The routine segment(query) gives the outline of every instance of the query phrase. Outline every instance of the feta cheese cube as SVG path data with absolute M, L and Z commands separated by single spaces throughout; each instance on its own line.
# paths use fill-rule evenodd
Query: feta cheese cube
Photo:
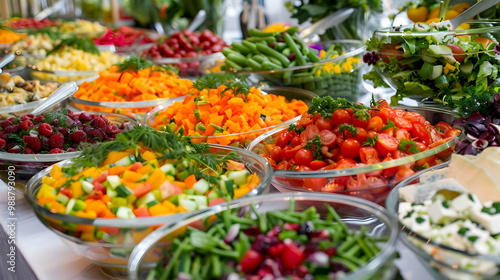
M 492 235 L 499 234 L 500 232 L 500 214 L 497 214 L 491 215 L 487 213 L 481 212 L 481 210 L 476 210 L 472 212 L 472 218 L 480 224 L 489 231 Z
M 447 203 L 447 201 L 444 202 L 440 200 L 437 200 L 431 204 L 428 208 L 428 214 L 431 219 L 433 223 L 442 223 L 446 219 L 454 220 L 457 216 L 457 213 L 453 208 L 449 207 L 447 208 L 443 206 L 443 203 Z
M 430 223 L 430 221 L 429 216 L 425 215 L 415 215 L 415 217 L 412 217 L 412 222 L 411 229 L 415 232 L 420 233 L 424 233 L 429 231 L 432 230 Z
M 474 194 L 463 193 L 451 201 L 451 205 L 455 211 L 456 210 L 458 212 L 462 212 L 466 210 L 468 210 L 474 207 L 477 208 L 481 209 L 482 207 L 476 195 Z M 473 200 L 470 199 L 471 196 Z

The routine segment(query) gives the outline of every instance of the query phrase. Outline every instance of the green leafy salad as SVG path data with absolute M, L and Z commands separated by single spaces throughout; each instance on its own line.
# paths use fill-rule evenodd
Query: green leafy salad
M 424 23 L 415 23 L 413 27 L 391 32 L 375 34 L 368 44 L 376 52 L 367 53 L 364 57 L 365 62 L 374 66 L 371 72 L 364 75 L 365 79 L 373 81 L 376 87 L 384 86 L 389 87 L 387 83 L 393 83 L 397 90 L 391 101 L 395 104 L 404 97 L 419 97 L 437 102 L 452 107 L 458 107 L 470 97 L 481 96 L 497 77 L 500 66 L 500 59 L 498 43 L 492 35 L 486 32 L 487 28 L 476 29 L 481 32 L 471 32 L 472 30 L 449 31 L 446 27 L 430 26 Z

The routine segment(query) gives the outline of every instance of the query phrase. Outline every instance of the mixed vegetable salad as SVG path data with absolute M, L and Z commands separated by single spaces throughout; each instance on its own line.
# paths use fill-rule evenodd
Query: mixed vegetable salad
M 267 143 L 254 151 L 266 157 L 274 168 L 281 170 L 306 171 L 339 169 L 356 167 L 390 161 L 431 149 L 449 141 L 460 134 L 460 130 L 452 128 L 449 124 L 442 121 L 432 126 L 421 114 L 403 109 L 392 109 L 386 100 L 382 100 L 370 108 L 360 104 L 354 104 L 342 99 L 335 100 L 331 97 L 313 98 L 313 104 L 297 123 L 278 133 L 274 144 Z M 326 178 L 290 179 L 288 183 L 298 187 L 303 187 L 309 190 L 327 192 L 352 191 L 369 188 L 387 187 L 390 182 L 395 183 L 414 174 L 416 170 L 432 166 L 449 157 L 452 151 L 450 150 L 411 163 L 363 174 L 359 174 L 353 178 L 349 176 L 338 177 L 330 181 Z
M 52 212 L 91 219 L 100 218 L 114 218 L 125 219 L 173 214 L 201 209 L 243 196 L 259 185 L 260 180 L 256 173 L 250 174 L 245 168 L 244 163 L 239 162 L 239 157 L 234 151 L 223 155 L 211 153 L 209 145 L 192 143 L 180 134 L 170 133 L 161 133 L 151 128 L 139 126 L 116 135 L 116 140 L 87 148 L 67 166 L 53 165 L 49 176 L 43 177 L 41 186 L 36 195 L 38 203 Z M 100 240 L 107 231 L 103 228 L 96 229 L 92 226 L 77 228 L 64 222 L 62 226 L 65 232 L 81 234 L 82 239 L 90 241 Z M 113 243 L 111 238 L 107 238 L 103 241 Z
M 340 277 L 367 263 L 381 251 L 375 240 L 366 234 L 363 227 L 360 232 L 354 232 L 347 227 L 331 205 L 325 204 L 329 215 L 322 219 L 316 208 L 312 206 L 300 212 L 294 210 L 294 201 L 290 200 L 290 209 L 259 213 L 254 204 L 250 205 L 253 210 L 242 215 L 235 211 L 226 210 L 218 215 L 218 217 L 203 230 L 190 226 L 184 229 L 184 233 L 176 236 L 169 248 L 164 250 L 164 259 L 158 262 L 156 269 L 150 272 L 148 279 L 271 279 L 283 277 L 293 279 L 328 279 Z
M 397 90 L 396 95 L 391 99 L 392 103 L 396 103 L 404 97 L 412 97 L 427 98 L 433 101 L 454 107 L 458 106 L 465 98 L 472 97 L 488 89 L 492 81 L 498 77 L 498 71 L 500 64 L 496 49 L 498 42 L 488 34 L 489 30 L 486 26 L 478 32 L 461 33 L 460 31 L 450 31 L 445 27 L 419 22 L 409 28 L 403 27 L 398 31 L 385 36 L 383 32 L 375 34 L 369 44 L 376 52 L 365 54 L 364 61 L 375 66 L 372 71 L 364 75 L 365 79 L 373 81 L 376 87 L 388 86 L 382 78 L 379 73 L 396 86 Z

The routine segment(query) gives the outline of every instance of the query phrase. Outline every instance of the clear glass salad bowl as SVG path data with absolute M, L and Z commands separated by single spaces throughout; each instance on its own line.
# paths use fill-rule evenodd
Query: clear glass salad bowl
M 394 176 L 383 180 L 370 181 L 371 176 L 376 176 L 386 169 L 407 165 L 411 165 L 417 161 L 436 156 L 439 161 L 446 161 L 450 158 L 458 138 L 456 137 L 434 148 L 405 157 L 385 162 L 350 168 L 341 169 L 309 171 L 301 171 L 279 170 L 275 169 L 271 184 L 281 192 L 294 192 L 298 191 L 315 192 L 311 189 L 318 189 L 329 186 L 329 184 L 340 182 L 339 184 L 347 186 L 340 190 L 336 189 L 330 190 L 326 188 L 325 193 L 336 193 L 359 197 L 383 205 L 390 191 L 398 182 Z M 277 137 L 283 130 L 288 129 L 288 126 L 278 128 L 270 131 L 257 138 L 246 148 L 260 155 L 270 155 L 270 151 L 266 146 L 275 144 Z M 456 118 L 450 111 L 434 108 L 425 109 L 417 107 L 413 108 L 406 107 L 405 109 L 419 113 L 428 121 L 432 124 L 441 121 L 451 124 Z M 347 182 L 351 179 L 358 182 L 358 186 L 349 187 Z
M 139 242 L 155 229 L 164 224 L 168 224 L 178 220 L 182 220 L 193 213 L 179 213 L 172 215 L 127 219 L 111 219 L 101 218 L 91 219 L 55 213 L 38 204 L 36 197 L 38 191 L 42 185 L 42 178 L 50 173 L 52 166 L 38 173 L 27 182 L 25 193 L 26 199 L 42 223 L 62 238 L 62 239 L 74 252 L 100 267 L 105 273 L 116 276 L 126 276 L 127 264 L 130 253 Z M 272 169 L 265 159 L 253 153 L 238 148 L 218 145 L 210 145 L 210 152 L 223 155 L 232 152 L 236 152 L 245 164 L 247 170 L 251 173 L 256 173 L 260 180 L 259 185 L 249 192 L 246 197 L 258 195 L 267 192 L 272 175 Z M 81 234 L 87 230 L 97 230 L 102 232 L 102 239 L 90 241 L 82 239 Z M 67 166 L 71 164 L 70 159 L 59 163 L 59 166 Z M 146 264 L 151 267 L 155 265 L 155 259 Z
M 82 79 L 91 77 L 99 74 L 99 71 L 53 71 L 43 70 L 33 65 L 26 65 L 30 73 L 31 77 L 35 78 L 41 81 L 50 82 L 57 82 L 61 83 L 73 81 L 77 81 Z
M 149 264 L 153 260 L 159 260 L 162 250 L 168 243 L 169 236 L 193 223 L 199 223 L 205 218 L 218 214 L 228 209 L 237 209 L 239 215 L 243 215 L 247 212 L 251 212 L 250 204 L 254 204 L 259 213 L 289 209 L 291 200 L 295 200 L 295 211 L 301 212 L 311 206 L 316 207 L 318 213 L 324 218 L 328 212 L 324 205 L 328 204 L 332 206 L 349 229 L 356 232 L 366 226 L 366 234 L 373 238 L 386 238 L 388 242 L 378 243 L 382 250 L 365 265 L 352 272 L 345 275 L 342 279 L 348 280 L 361 279 L 393 279 L 395 270 L 392 262 L 395 256 L 395 246 L 398 234 L 397 223 L 394 217 L 390 215 L 384 208 L 368 201 L 353 197 L 347 197 L 339 195 L 324 195 L 316 193 L 289 193 L 287 194 L 269 194 L 237 200 L 230 203 L 217 205 L 206 211 L 194 214 L 161 227 L 149 235 L 139 243 L 132 253 L 128 265 L 129 272 L 131 279 L 145 279 L 152 268 Z
M 472 280 L 489 279 L 498 279 L 500 274 L 492 274 L 495 270 L 488 269 L 488 267 L 498 267 L 500 264 L 500 256 L 473 254 L 441 244 L 412 231 L 412 229 L 404 226 L 399 222 L 400 234 L 400 238 L 405 245 L 418 256 L 418 258 L 425 268 L 438 279 L 468 279 Z M 411 184 L 415 184 L 419 182 L 419 177 L 432 170 L 436 170 L 447 167 L 449 162 L 429 168 L 422 173 L 419 173 L 404 180 L 393 189 L 386 200 L 386 208 L 393 216 L 397 217 L 400 200 L 399 189 Z M 479 271 L 477 268 L 473 269 L 471 265 L 476 266 L 480 265 L 487 270 Z
M 44 169 L 60 161 L 71 159 L 79 155 L 81 153 L 79 152 L 69 152 L 57 154 L 16 154 L 4 152 L 0 152 L 0 178 L 7 182 L 9 170 L 15 169 L 16 180 L 19 180 L 23 182 Z M 125 124 L 132 127 L 140 124 L 135 120 L 127 116 L 113 113 L 107 113 L 89 112 L 87 113 L 102 115 L 106 116 L 110 122 L 118 125 Z M 22 193 L 24 186 L 24 184 L 16 184 L 16 186 Z
M 336 41 L 324 41 L 317 43 L 321 45 L 323 50 L 327 50 L 332 44 L 339 44 L 344 52 L 344 54 L 331 59 L 321 61 L 317 63 L 309 63 L 304 65 L 275 70 L 247 71 L 240 72 L 252 74 L 261 82 L 273 86 L 284 86 L 288 87 L 301 88 L 312 91 L 319 96 L 324 96 L 341 97 L 353 102 L 357 101 L 360 90 L 361 78 L 362 74 L 360 70 L 363 65 L 362 60 L 362 56 L 366 51 L 366 47 L 362 41 L 354 40 L 338 40 Z
M 214 67 L 217 61 L 224 58 L 223 54 L 220 52 L 208 55 L 191 58 L 190 57 L 180 58 L 148 58 L 154 63 L 160 65 L 171 65 L 175 66 L 179 68 L 179 76 L 186 77 L 194 77 L 202 75 L 201 69 L 208 69 Z
M 414 25 L 382 28 L 374 32 L 369 44 L 378 55 L 374 57 L 370 52 L 366 55 L 373 58 L 374 67 L 370 76 L 378 74 L 386 84 L 396 91 L 396 101 L 404 97 L 409 97 L 418 101 L 434 102 L 440 104 L 456 101 L 466 95 L 463 88 L 470 86 L 487 88 L 491 81 L 496 78 L 497 69 L 500 65 L 500 56 L 496 54 L 495 49 L 500 38 L 500 22 L 484 21 L 469 21 L 454 31 L 415 31 Z
M 198 143 L 207 142 L 205 143 L 220 144 L 224 144 L 229 143 L 230 146 L 245 147 L 249 145 L 251 141 L 266 132 L 274 129 L 287 127 L 292 123 L 296 122 L 301 117 L 299 116 L 277 125 L 275 125 L 257 130 L 231 134 L 214 136 L 191 136 L 191 141 Z M 309 91 L 295 88 L 279 87 L 270 87 L 264 88 L 261 91 L 272 94 L 283 96 L 288 100 L 296 99 L 304 101 L 309 107 L 312 103 L 312 99 L 317 96 L 317 95 Z M 182 101 L 172 99 L 167 102 L 155 108 L 146 114 L 142 123 L 145 126 L 152 126 L 156 117 L 160 111 L 162 111 L 170 106 L 175 102 L 182 102 Z

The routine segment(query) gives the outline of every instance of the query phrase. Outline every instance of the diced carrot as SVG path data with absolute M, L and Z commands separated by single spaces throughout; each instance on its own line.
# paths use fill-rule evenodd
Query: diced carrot
M 195 175 L 193 174 L 189 176 L 184 180 L 185 185 L 186 184 L 186 189 L 191 189 L 197 181 Z

